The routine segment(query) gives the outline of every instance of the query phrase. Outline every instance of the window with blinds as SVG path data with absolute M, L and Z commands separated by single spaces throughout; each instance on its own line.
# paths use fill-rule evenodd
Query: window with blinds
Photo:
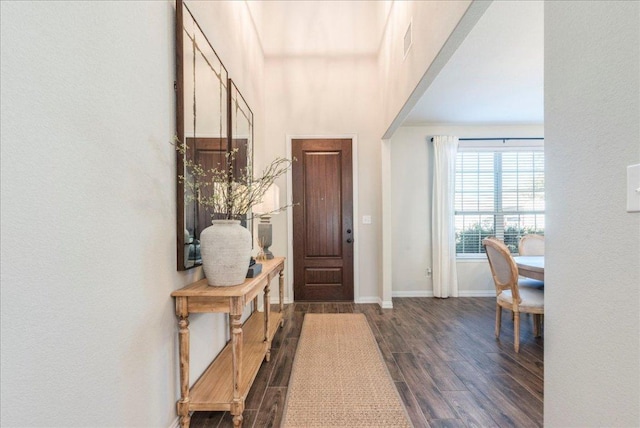
M 544 170 L 544 153 L 542 148 L 530 149 L 482 149 L 464 148 L 458 152 L 456 162 L 455 213 L 456 235 L 456 254 L 472 254 L 485 253 L 481 243 L 485 237 L 494 236 L 504 241 L 513 253 L 517 253 L 519 240 L 523 235 L 531 233 L 544 234 L 545 209 Z

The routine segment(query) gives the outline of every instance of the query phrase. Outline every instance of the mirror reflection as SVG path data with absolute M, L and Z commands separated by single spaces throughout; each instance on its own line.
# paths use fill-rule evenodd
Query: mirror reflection
M 188 8 L 183 2 L 178 2 L 181 20 L 177 12 L 177 18 L 182 24 L 177 46 L 182 48 L 178 53 L 178 95 L 178 139 L 189 147 L 184 155 L 208 169 L 224 164 L 228 145 L 228 73 Z M 198 239 L 202 230 L 210 225 L 213 213 L 199 207 L 195 201 L 190 203 L 185 201 L 185 186 L 178 184 L 178 270 L 187 269 L 201 264 L 199 243 Z M 188 182 L 191 178 L 184 166 L 184 159 L 178 158 L 178 175 L 183 174 Z
M 231 78 L 229 82 L 230 94 L 230 113 L 231 121 L 231 143 L 230 150 L 235 152 L 234 158 L 232 162 L 233 174 L 233 180 L 240 181 L 253 178 L 253 113 Z M 247 220 L 252 215 L 249 212 L 241 222 L 242 225 L 252 230 L 252 222 Z

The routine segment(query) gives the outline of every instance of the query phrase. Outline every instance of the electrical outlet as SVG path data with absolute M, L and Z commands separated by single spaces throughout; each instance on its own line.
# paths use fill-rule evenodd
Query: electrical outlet
M 429 279 L 432 275 L 432 270 L 431 268 L 427 268 L 425 274 L 426 272 L 426 277 L 429 277 Z

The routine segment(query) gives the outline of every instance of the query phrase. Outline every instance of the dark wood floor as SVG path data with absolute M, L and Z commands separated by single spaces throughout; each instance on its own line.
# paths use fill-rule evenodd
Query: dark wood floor
M 374 333 L 391 375 L 406 406 L 415 427 L 522 427 L 543 426 L 543 340 L 533 338 L 531 318 L 523 314 L 520 353 L 516 354 L 513 349 L 513 324 L 508 313 L 503 313 L 501 338 L 498 342 L 494 336 L 495 298 L 398 298 L 393 300 L 394 309 L 383 310 L 376 304 L 324 303 L 297 303 L 285 306 L 285 326 L 274 338 L 271 361 L 262 365 L 246 403 L 243 427 L 276 427 L 280 426 L 290 373 L 305 313 L 361 312 L 365 314 Z M 190 426 L 199 428 L 232 427 L 231 416 L 225 412 L 195 412 Z

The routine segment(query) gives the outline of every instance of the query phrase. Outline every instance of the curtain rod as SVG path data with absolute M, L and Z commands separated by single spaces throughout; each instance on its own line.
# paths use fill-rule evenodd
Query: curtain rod
M 514 137 L 496 137 L 492 138 L 459 138 L 459 141 L 501 141 L 505 142 L 509 140 L 544 140 L 544 138 L 542 137 L 524 137 L 520 138 Z M 433 142 L 433 136 L 430 141 Z

